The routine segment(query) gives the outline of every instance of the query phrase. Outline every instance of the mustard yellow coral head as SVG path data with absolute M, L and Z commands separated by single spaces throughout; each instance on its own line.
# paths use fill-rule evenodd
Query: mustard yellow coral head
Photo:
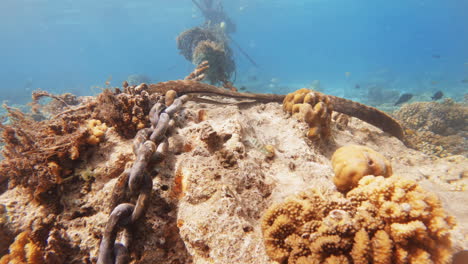
M 347 145 L 336 150 L 332 157 L 332 165 L 335 175 L 333 181 L 339 191 L 346 192 L 357 186 L 359 181 L 363 176 L 370 175 L 381 176 L 388 177 L 392 175 L 392 170 L 390 162 L 381 154 L 368 147 L 356 145 Z

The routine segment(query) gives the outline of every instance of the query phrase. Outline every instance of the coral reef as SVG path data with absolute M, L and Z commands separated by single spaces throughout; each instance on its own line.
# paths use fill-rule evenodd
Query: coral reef
M 317 189 L 312 189 L 288 198 L 283 203 L 272 206 L 264 215 L 262 226 L 265 246 L 269 257 L 281 263 L 337 263 L 449 263 L 452 253 L 450 233 L 455 224 L 454 218 L 446 214 L 436 196 L 422 189 L 416 182 L 395 176 L 387 178 L 371 176 L 366 176 L 359 181 L 359 185 L 344 196 L 337 192 L 324 192 Z
M 468 106 L 463 104 L 457 103 L 448 98 L 440 102 L 417 102 L 405 105 L 395 112 L 395 116 L 402 121 L 404 125 L 411 129 L 418 131 L 429 131 L 444 136 L 453 135 L 462 132 L 468 133 L 468 123 L 465 121 L 468 120 Z
M 329 101 L 328 97 L 326 95 L 316 92 L 312 93 L 312 91 L 305 88 L 303 88 L 287 95 L 284 99 L 283 104 L 283 109 L 299 120 L 303 120 L 308 124 L 309 128 L 307 135 L 308 138 L 312 140 L 325 140 L 331 137 L 331 127 L 330 127 L 333 108 Z
M 346 192 L 353 188 L 355 188 L 361 178 L 367 175 L 381 176 L 388 177 L 392 175 L 392 168 L 390 162 L 381 154 L 368 147 L 356 145 L 347 145 L 336 150 L 331 159 L 332 165 L 335 174 L 333 181 L 338 190 Z
M 468 133 L 468 107 L 466 104 L 456 103 L 451 99 L 448 98 L 441 102 L 417 102 L 405 105 L 394 113 L 397 119 L 401 120 L 405 126 L 409 128 L 406 132 L 408 145 L 429 154 L 440 156 L 454 155 L 459 154 L 468 156 L 468 147 L 467 143 Z
M 77 128 L 53 134 L 45 140 L 35 138 L 37 151 L 63 151 L 58 145 L 64 137 L 71 143 L 79 139 L 83 144 L 77 149 L 70 148 L 64 155 L 67 159 L 40 160 L 37 168 L 47 167 L 51 174 L 60 174 L 65 179 L 45 193 L 59 193 L 43 203 L 31 202 L 32 198 L 27 189 L 16 185 L 0 194 L 0 203 L 5 205 L 4 215 L 0 210 L 0 234 L 5 242 L 0 244 L 0 255 L 4 254 L 16 235 L 30 229 L 29 239 L 42 250 L 45 263 L 96 263 L 103 230 L 108 220 L 113 194 L 119 190 L 124 192 L 119 174 L 123 175 L 125 164 L 133 159 L 131 133 L 125 132 L 125 128 L 135 131 L 139 122 L 149 127 L 149 120 L 132 116 L 146 111 L 145 102 L 170 100 L 169 90 L 175 90 L 179 96 L 189 93 L 201 93 L 257 100 L 264 103 L 247 105 L 228 98 L 229 104 L 219 105 L 194 100 L 187 102 L 168 130 L 173 134 L 168 140 L 169 150 L 162 164 L 150 159 L 146 171 L 152 178 L 150 204 L 143 220 L 130 230 L 129 252 L 132 263 L 271 263 L 264 246 L 260 220 L 262 213 L 273 202 L 296 193 L 312 182 L 316 188 L 310 211 L 312 222 L 290 226 L 304 228 L 299 239 L 299 232 L 288 239 L 286 253 L 294 251 L 291 261 L 314 263 L 307 243 L 316 238 L 313 250 L 327 256 L 319 263 L 374 262 L 396 262 L 394 255 L 409 250 L 410 261 L 417 261 L 417 257 L 426 255 L 421 248 L 432 254 L 434 250 L 430 247 L 413 247 L 404 244 L 405 239 L 418 245 L 423 222 L 427 232 L 435 228 L 422 217 L 443 213 L 438 209 L 426 209 L 419 218 L 384 220 L 389 211 L 382 211 L 370 201 L 347 198 L 344 193 L 324 191 L 332 188 L 329 152 L 336 148 L 334 144 L 319 148 L 311 147 L 309 140 L 304 140 L 302 126 L 297 121 L 286 117 L 280 103 L 285 96 L 271 95 L 244 97 L 225 89 L 208 90 L 213 86 L 191 80 L 181 80 L 149 85 L 149 99 L 140 87 L 125 85 L 116 91 L 106 91 L 122 108 L 99 103 L 96 98 L 78 97 L 79 105 L 66 105 L 55 99 L 50 101 L 58 106 L 56 110 L 42 111 L 45 120 L 32 122 L 35 129 L 65 119 L 68 126 L 75 124 Z M 343 131 L 334 131 L 334 141 L 339 145 L 365 143 L 374 148 L 379 145 L 392 160 L 393 169 L 406 177 L 427 182 L 418 171 L 427 175 L 436 175 L 444 173 L 453 179 L 455 173 L 452 168 L 465 166 L 466 162 L 449 163 L 443 160 L 436 163 L 420 152 L 408 149 L 397 140 L 354 118 Z M 430 189 L 442 197 L 445 208 L 463 220 L 467 210 L 465 193 L 445 191 L 437 185 Z M 386 123 L 378 112 L 344 100 L 329 97 L 330 103 L 356 114 L 362 113 L 381 125 Z M 393 210 L 407 211 L 409 203 L 417 214 L 424 203 L 429 205 L 431 200 L 418 199 L 419 203 L 404 202 Z M 455 243 L 463 243 L 467 225 L 460 221 L 464 231 Z M 100 142 L 94 146 L 86 141 L 93 134 Z M 401 192 L 399 187 L 394 190 L 385 185 L 392 197 Z M 82 138 L 70 138 L 76 131 L 84 132 Z M 21 179 L 29 179 L 33 172 L 25 171 Z M 409 198 L 417 196 L 409 189 L 404 196 Z M 50 217 L 55 216 L 44 223 L 30 223 Z M 33 130 L 26 125 L 18 129 L 20 135 L 26 126 L 29 133 Z M 411 230 L 407 234 L 397 233 L 404 228 Z M 110 116 L 122 118 L 112 124 Z M 394 208 L 383 201 L 381 208 Z M 34 156 L 27 152 L 21 161 Z M 57 261 L 46 258 L 47 254 L 57 257 Z M 445 241 L 432 239 L 442 244 L 441 249 L 445 248 Z M 416 238 L 406 238 L 414 230 Z M 364 134 L 372 134 L 372 140 L 367 140 Z M 51 209 L 52 204 L 59 204 L 58 210 Z M 125 231 L 118 239 L 125 242 Z M 382 199 L 387 200 L 386 192 L 381 192 Z M 7 224 L 1 225 L 3 215 L 7 220 Z M 13 126 L 11 118 L 4 126 Z M 121 112 L 127 115 L 126 121 L 120 116 Z M 362 198 L 371 195 L 355 195 Z M 441 221 L 434 219 L 435 225 Z M 23 114 L 29 121 L 30 116 Z

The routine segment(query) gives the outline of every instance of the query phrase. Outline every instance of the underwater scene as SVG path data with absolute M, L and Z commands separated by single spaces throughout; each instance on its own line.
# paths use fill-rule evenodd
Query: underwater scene
M 441 1 L 431 0 L 386 1 L 308 0 L 187 0 L 183 1 L 149 0 L 130 1 L 4 0 L 0 2 L 0 136 L 0 264 L 115 264 L 119 263 L 206 264 L 468 264 L 468 0 Z

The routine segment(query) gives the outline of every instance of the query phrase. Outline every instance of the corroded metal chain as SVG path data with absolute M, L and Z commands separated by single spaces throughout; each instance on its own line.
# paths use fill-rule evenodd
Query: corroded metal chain
M 165 135 L 168 128 L 172 126 L 174 122 L 171 118 L 182 106 L 189 98 L 187 94 L 175 99 L 174 102 L 167 107 L 161 101 L 156 103 L 151 109 L 149 113 L 149 118 L 151 123 L 151 127 L 142 129 L 137 132 L 133 142 L 133 151 L 136 156 L 135 161 L 132 166 L 126 169 L 119 178 L 121 182 L 117 182 L 112 193 L 122 197 L 128 188 L 129 197 L 137 197 L 135 204 L 127 202 L 118 204 L 112 211 L 106 225 L 99 249 L 97 264 L 117 264 L 128 263 L 130 259 L 128 249 L 131 242 L 131 228 L 135 222 L 139 220 L 145 213 L 148 206 L 152 188 L 152 178 L 145 170 L 150 161 L 162 161 L 167 151 L 168 143 Z M 122 242 L 116 243 L 117 234 L 123 228 Z

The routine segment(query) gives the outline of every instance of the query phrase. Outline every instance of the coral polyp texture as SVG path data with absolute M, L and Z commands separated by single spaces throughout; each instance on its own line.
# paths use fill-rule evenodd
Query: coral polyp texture
M 331 159 L 333 169 L 335 174 L 333 181 L 339 191 L 347 191 L 357 186 L 358 182 L 363 176 L 370 175 L 388 177 L 392 175 L 392 168 L 390 162 L 381 154 L 368 147 L 356 145 L 347 145 L 336 150 Z
M 452 252 L 450 232 L 455 225 L 454 218 L 446 214 L 436 196 L 422 189 L 416 182 L 394 176 L 387 178 L 380 176 L 366 176 L 359 181 L 359 185 L 345 195 L 339 192 L 323 191 L 312 189 L 288 198 L 282 203 L 274 205 L 264 214 L 262 225 L 265 247 L 270 258 L 281 263 L 402 263 L 450 263 Z
M 407 134 L 409 145 L 428 154 L 444 157 L 451 154 L 456 155 L 458 154 L 468 156 L 468 145 L 467 141 L 468 133 L 468 108 L 467 104 L 457 103 L 450 99 L 446 99 L 442 102 L 417 102 L 405 105 L 398 110 L 395 114 L 396 118 L 402 121 L 405 126 L 412 130 L 407 130 Z
M 294 117 L 308 124 L 309 128 L 307 135 L 308 138 L 312 140 L 328 139 L 331 135 L 331 119 L 333 108 L 329 101 L 329 98 L 325 95 L 318 92 L 314 92 L 305 88 L 301 89 L 289 94 L 284 98 L 283 105 L 283 109 Z

